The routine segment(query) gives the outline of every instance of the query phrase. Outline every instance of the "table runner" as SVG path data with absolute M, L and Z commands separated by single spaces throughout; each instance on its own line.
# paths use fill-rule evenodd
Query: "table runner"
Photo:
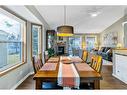
M 79 88 L 80 82 L 80 78 L 78 74 L 74 65 L 75 64 L 66 64 L 62 63 L 62 60 L 67 60 L 65 59 L 67 58 L 68 61 L 69 59 L 67 57 L 65 58 L 66 57 L 60 57 L 60 62 L 58 76 L 58 85 L 65 87 L 69 87 L 71 88 L 75 87 L 73 88 Z

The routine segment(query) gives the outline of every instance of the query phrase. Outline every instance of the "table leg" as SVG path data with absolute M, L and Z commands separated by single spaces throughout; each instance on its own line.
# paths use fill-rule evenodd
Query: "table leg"
M 41 80 L 37 79 L 35 81 L 36 89 L 42 89 L 42 84 Z
M 100 80 L 95 80 L 94 83 L 94 89 L 100 89 Z

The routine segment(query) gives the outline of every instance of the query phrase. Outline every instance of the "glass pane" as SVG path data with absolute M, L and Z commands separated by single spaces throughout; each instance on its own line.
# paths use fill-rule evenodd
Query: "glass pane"
M 81 49 L 82 39 L 82 37 L 80 36 L 76 36 L 74 37 L 69 37 L 69 48 L 68 49 L 69 55 L 72 55 L 73 53 L 73 49 L 77 49 L 75 50 L 80 49 Z
M 20 28 L 22 27 L 23 25 L 24 24 L 17 21 L 16 20 L 9 17 L 3 14 L 0 14 L 0 60 L 1 58 L 0 63 L 0 70 L 3 70 L 8 68 L 9 67 L 19 63 L 22 63 L 22 39 L 21 30 L 24 30 Z
M 18 63 L 21 63 L 22 61 L 21 55 L 22 55 L 21 49 L 22 45 L 21 47 L 21 42 L 16 42 L 12 43 L 14 42 L 8 43 L 3 43 L 5 42 L 2 43 L 1 41 L 0 46 L 0 51 L 1 49 L 0 56 L 0 60 L 1 58 L 0 63 L 0 69 L 4 67 L 5 68 L 7 66 L 11 66 Z
M 9 64 L 14 63 L 18 63 L 16 62 L 20 63 L 21 61 L 21 52 L 22 54 L 21 49 L 21 42 L 17 42 L 13 43 L 8 43 L 8 55 L 7 59 L 8 57 L 7 61 L 9 61 L 7 63 Z
M 0 41 L 21 41 L 21 23 L 19 23 L 19 22 L 14 20 L 10 18 L 5 15 L 0 14 L 0 32 L 1 38 L 0 36 Z
M 38 28 L 33 26 L 32 29 L 32 49 L 33 55 L 38 55 L 38 47 L 39 49 L 38 45 L 38 41 L 39 39 L 38 35 L 39 31 L 38 33 Z
M 86 48 L 89 52 L 90 51 L 94 48 L 95 42 L 95 37 L 87 37 L 86 40 Z

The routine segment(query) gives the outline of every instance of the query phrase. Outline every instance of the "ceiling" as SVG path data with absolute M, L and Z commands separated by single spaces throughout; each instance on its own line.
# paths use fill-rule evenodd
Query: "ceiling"
M 41 21 L 38 20 L 36 16 L 35 18 L 35 15 L 34 15 L 24 6 L 19 5 L 15 6 L 17 5 L 11 6 L 13 5 L 9 5 L 5 7 L 7 7 L 7 8 L 13 11 L 27 20 L 33 23 L 42 24 Z
M 66 24 L 74 26 L 74 33 L 99 33 L 101 32 L 114 23 L 122 17 L 124 16 L 124 8 L 125 10 L 126 6 L 98 6 L 78 5 L 69 5 L 67 6 L 66 7 Z M 47 22 L 51 29 L 56 29 L 58 25 L 59 26 L 64 24 L 64 6 L 60 5 L 58 6 L 57 4 L 56 6 L 50 5 L 46 6 L 42 5 L 38 6 L 39 5 L 36 5 L 34 6 L 41 15 L 45 20 Z M 23 17 L 29 21 L 34 22 L 32 23 L 42 24 L 42 23 L 34 14 L 29 11 L 26 6 L 5 6 L 8 8 L 12 10 Z M 100 13 L 95 17 L 91 17 L 90 13 Z
M 126 6 L 90 6 L 86 5 L 68 6 L 70 5 L 66 6 L 66 24 L 74 26 L 74 33 L 99 33 L 101 32 L 108 27 L 118 20 L 122 17 L 124 16 L 124 10 Z M 64 24 L 64 6 L 53 6 L 49 5 L 51 6 L 35 6 L 36 8 L 47 22 L 52 29 L 56 29 L 58 25 L 59 26 Z M 91 17 L 90 13 L 95 13 L 93 12 L 100 13 L 95 17 Z

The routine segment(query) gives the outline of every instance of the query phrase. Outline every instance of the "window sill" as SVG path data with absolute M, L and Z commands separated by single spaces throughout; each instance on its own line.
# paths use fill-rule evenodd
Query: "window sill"
M 7 69 L 2 71 L 0 71 L 0 77 L 8 73 L 13 70 L 14 70 L 19 67 L 25 64 L 27 62 L 22 62 L 24 63 L 18 64 Z

